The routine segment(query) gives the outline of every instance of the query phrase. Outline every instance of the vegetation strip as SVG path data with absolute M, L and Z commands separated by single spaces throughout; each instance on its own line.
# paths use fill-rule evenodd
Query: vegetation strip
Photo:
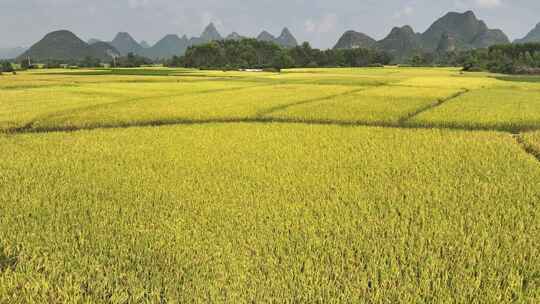
M 416 116 L 417 116 L 423 113 L 431 110 L 449 101 L 457 98 L 471 91 L 467 89 L 464 89 L 464 90 L 457 93 L 453 95 L 448 97 L 449 98 L 440 99 L 435 103 L 422 108 L 400 119 L 399 119 L 398 123 L 399 125 L 403 125 Z
M 522 134 L 512 134 L 512 136 L 516 141 L 523 149 L 524 151 L 532 156 L 539 162 L 540 162 L 540 151 L 536 149 L 530 144 L 522 137 Z
M 538 94 L 538 85 L 527 83 L 516 84 L 502 83 L 497 86 L 482 88 L 475 88 L 468 93 L 429 111 L 421 113 L 410 120 L 408 124 L 438 125 L 443 127 L 450 126 L 458 126 L 470 128 L 503 129 L 509 132 L 518 133 L 530 130 L 536 130 L 540 125 L 540 94 Z
M 329 96 L 301 101 L 294 103 L 273 107 L 266 110 L 261 111 L 256 115 L 258 118 L 262 118 L 267 115 L 271 114 L 278 111 L 284 110 L 291 107 L 301 105 L 328 100 L 331 100 L 335 98 L 348 95 L 354 93 L 366 90 L 377 86 L 371 86 L 360 89 L 351 90 L 346 92 Z
M 355 122 L 324 120 L 309 120 L 309 121 L 294 119 L 267 117 L 258 117 L 260 118 L 203 119 L 198 120 L 194 119 L 181 119 L 161 120 L 118 124 L 110 125 L 105 124 L 97 126 L 79 127 L 74 126 L 64 127 L 33 127 L 33 122 L 19 128 L 15 128 L 0 132 L 7 135 L 42 133 L 74 132 L 79 131 L 86 131 L 106 129 L 122 129 L 144 127 L 155 127 L 179 125 L 194 125 L 225 124 L 251 123 L 258 124 L 288 124 L 311 125 L 329 125 L 347 127 L 375 127 L 393 129 L 424 130 L 428 129 L 441 130 L 472 131 L 488 131 L 509 133 L 513 133 L 506 129 L 473 127 L 457 126 L 440 126 L 436 125 L 432 126 L 424 125 L 397 125 L 393 123 L 367 122 Z M 534 129 L 528 129 L 525 131 L 531 131 Z
M 182 96 L 189 94 L 193 95 L 226 92 L 241 90 L 259 87 L 268 86 L 268 83 L 263 85 L 255 85 L 243 87 L 238 87 L 219 89 L 210 89 L 197 92 L 166 95 L 158 95 L 141 97 L 115 101 L 106 103 L 96 104 L 83 107 L 74 108 L 52 113 L 47 115 L 36 118 L 20 127 L 6 130 L 3 132 L 12 134 L 17 133 L 38 133 L 47 132 L 47 130 L 54 131 L 74 131 L 78 128 L 68 128 L 64 129 L 60 128 L 43 129 L 32 132 L 34 125 L 39 121 L 45 119 L 49 119 L 63 114 L 74 113 L 86 110 L 96 109 L 107 106 L 116 105 L 127 103 L 136 102 L 158 98 L 170 98 Z M 103 128 L 115 128 L 115 126 L 106 126 Z M 84 127 L 79 129 L 85 129 Z

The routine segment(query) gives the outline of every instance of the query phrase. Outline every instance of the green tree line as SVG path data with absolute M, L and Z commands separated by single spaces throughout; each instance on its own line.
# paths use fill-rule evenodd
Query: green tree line
M 10 73 L 14 72 L 14 69 L 11 63 L 12 62 L 10 62 L 6 60 L 0 60 L 0 74 L 5 73 Z
M 512 74 L 536 74 L 540 75 L 540 43 L 528 43 L 526 44 L 513 44 L 495 45 L 488 48 L 448 52 L 444 53 L 426 53 L 418 54 L 412 57 L 410 63 L 414 66 L 461 66 L 466 71 L 487 71 L 495 73 Z
M 304 67 L 355 67 L 378 66 L 390 63 L 392 59 L 387 53 L 377 50 L 367 49 L 333 50 L 322 50 L 313 48 L 306 42 L 299 46 L 292 48 L 283 48 L 271 42 L 261 41 L 254 39 L 243 39 L 238 41 L 234 40 L 214 41 L 209 43 L 188 48 L 184 56 L 175 56 L 165 64 L 172 67 L 204 68 L 215 69 L 239 69 L 254 68 L 279 70 L 283 68 Z

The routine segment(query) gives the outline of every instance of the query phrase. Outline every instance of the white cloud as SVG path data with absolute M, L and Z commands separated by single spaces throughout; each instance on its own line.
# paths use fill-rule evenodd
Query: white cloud
M 128 3 L 129 7 L 133 9 L 145 7 L 149 4 L 149 0 L 129 0 Z
M 466 9 L 473 7 L 482 8 L 495 8 L 503 6 L 503 1 L 501 0 L 455 0 L 454 2 L 454 6 L 459 8 Z
M 309 33 L 326 33 L 334 31 L 336 29 L 337 19 L 338 19 L 336 14 L 330 13 L 331 14 L 326 14 L 320 18 L 316 20 L 310 18 L 305 21 L 304 25 L 304 29 Z
M 502 5 L 502 1 L 500 0 L 475 0 L 475 2 L 478 7 L 487 8 L 491 8 L 498 7 Z
M 413 5 L 407 5 L 393 15 L 394 20 L 395 19 L 399 19 L 403 17 L 412 16 L 410 15 L 414 14 L 414 8 L 411 6 Z

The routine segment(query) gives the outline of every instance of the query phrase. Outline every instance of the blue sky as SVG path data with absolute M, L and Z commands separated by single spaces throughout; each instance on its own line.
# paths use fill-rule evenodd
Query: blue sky
M 199 35 L 206 23 L 214 22 L 223 35 L 235 30 L 243 35 L 255 36 L 264 29 L 278 35 L 282 27 L 287 26 L 300 41 L 310 41 L 314 46 L 323 48 L 332 47 L 343 32 L 350 29 L 363 32 L 377 39 L 383 38 L 393 26 L 410 25 L 418 32 L 423 32 L 433 21 L 447 12 L 472 10 L 492 28 L 501 28 L 513 39 L 522 37 L 540 21 L 540 0 L 412 0 L 408 1 L 384 0 L 188 0 L 0 0 L 0 47 L 28 46 L 40 39 L 48 32 L 60 29 L 70 29 L 83 39 L 94 38 L 109 40 L 119 31 L 128 31 L 138 40 L 146 40 L 152 43 L 169 33 L 190 36 Z

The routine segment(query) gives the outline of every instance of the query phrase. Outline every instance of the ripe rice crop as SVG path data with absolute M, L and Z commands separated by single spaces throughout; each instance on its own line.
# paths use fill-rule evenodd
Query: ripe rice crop
M 53 88 L 3 92 L 0 96 L 0 105 L 3 109 L 4 116 L 0 123 L 0 127 L 7 131 L 23 126 L 30 130 L 45 130 L 104 127 L 119 125 L 157 124 L 187 121 L 254 119 L 261 113 L 290 104 L 320 100 L 351 91 L 349 86 L 325 86 L 325 90 L 321 91 L 319 86 L 311 85 L 261 85 L 241 83 L 228 84 L 223 82 L 198 82 L 183 84 L 106 84 L 79 86 L 60 90 Z
M 461 90 L 466 89 L 476 89 L 487 88 L 504 85 L 504 83 L 493 78 L 477 75 L 474 76 L 457 74 L 447 75 L 436 75 L 409 77 L 400 82 L 400 85 L 405 86 L 409 86 L 419 88 L 434 88 L 457 89 Z
M 536 90 L 514 88 L 512 89 L 501 89 L 495 88 L 474 90 L 450 101 L 430 111 L 425 112 L 415 117 L 411 122 L 414 125 L 421 125 L 443 127 L 452 127 L 476 129 L 494 129 L 501 130 L 516 131 L 540 128 L 540 87 Z
M 523 134 L 522 136 L 523 144 L 529 149 L 531 153 L 537 157 L 540 161 L 540 131 L 535 131 L 537 132 L 532 132 Z
M 540 166 L 507 135 L 498 133 L 270 124 L 214 124 L 210 125 L 128 129 L 0 137 L 4 157 L 0 165 L 3 189 L 0 193 L 0 247 L 6 261 L 0 274 L 0 293 L 6 302 L 77 302 L 98 301 L 127 302 L 167 300 L 171 302 L 256 302 L 268 299 L 310 302 L 320 301 L 413 302 L 504 302 L 540 299 L 538 277 L 540 262 L 540 207 Z
M 440 101 L 459 93 L 459 90 L 449 89 L 415 88 L 396 86 L 380 86 L 382 87 L 369 88 L 349 94 L 330 99 L 293 106 L 287 107 L 269 114 L 269 117 L 284 119 L 291 119 L 301 121 L 329 121 L 372 124 L 374 123 L 389 124 L 398 124 L 401 120 L 418 111 L 438 104 Z
M 215 91 L 234 90 L 255 85 L 248 83 L 233 83 L 210 81 L 175 83 L 126 83 L 118 82 L 114 83 L 84 84 L 79 83 L 71 85 L 67 82 L 61 86 L 44 87 L 4 90 L 0 90 L 0 129 L 5 131 L 15 128 L 19 128 L 31 123 L 35 126 L 52 127 L 60 126 L 47 124 L 48 120 L 54 117 L 69 114 L 74 114 L 78 111 L 98 109 L 102 107 L 110 107 L 116 104 L 126 104 L 133 103 L 144 104 L 143 101 L 175 96 L 190 96 L 194 94 L 207 93 Z M 93 119 L 103 121 L 103 117 L 96 117 Z M 116 113 L 107 113 L 114 115 Z
M 467 74 L 455 69 L 385 68 L 355 69 L 296 69 L 275 73 L 256 73 L 157 68 L 76 70 L 36 70 L 0 77 L 0 303 L 244 303 L 273 302 L 328 303 L 540 303 L 540 116 L 539 83 L 481 73 Z

